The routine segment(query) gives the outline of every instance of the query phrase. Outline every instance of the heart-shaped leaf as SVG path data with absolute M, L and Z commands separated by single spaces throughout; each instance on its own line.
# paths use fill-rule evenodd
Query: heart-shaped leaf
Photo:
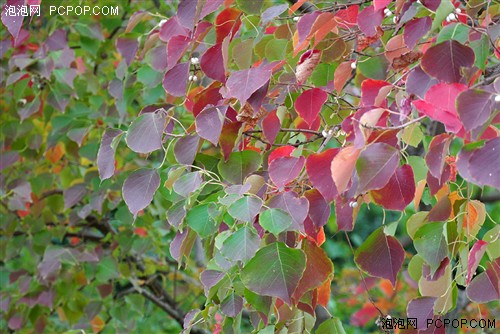
M 160 184 L 160 177 L 156 169 L 148 169 L 145 168 L 132 172 L 124 182 L 122 191 L 124 200 L 128 207 L 130 212 L 135 216 L 136 216 L 138 212 L 148 206 L 151 202 L 156 191 Z

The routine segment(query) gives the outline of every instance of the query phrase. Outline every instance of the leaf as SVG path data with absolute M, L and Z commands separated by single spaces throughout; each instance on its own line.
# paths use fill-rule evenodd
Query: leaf
M 425 157 L 425 160 L 429 169 L 429 172 L 436 178 L 440 179 L 443 173 L 445 165 L 445 159 L 449 151 L 449 147 L 453 138 L 448 134 L 444 133 L 434 137 L 431 142 L 429 146 L 429 150 Z
M 289 229 L 297 230 L 305 233 L 304 226 L 304 221 L 308 215 L 309 207 L 309 203 L 307 199 L 303 197 L 299 198 L 297 194 L 293 191 L 286 191 L 288 192 L 281 193 L 271 198 L 267 204 L 271 208 L 275 208 L 280 209 L 287 213 L 292 219 L 292 224 Z
M 244 196 L 236 201 L 230 205 L 228 209 L 228 213 L 234 218 L 241 221 L 248 222 L 252 222 L 259 212 L 263 204 L 261 199 L 257 197 L 251 196 Z
M 407 309 L 407 314 L 408 318 L 416 319 L 417 329 L 423 330 L 427 328 L 426 323 L 427 319 L 432 319 L 434 316 L 434 304 L 437 298 L 433 297 L 420 297 L 412 299 L 408 304 Z
M 187 173 L 183 175 L 174 182 L 173 187 L 174 191 L 180 195 L 184 197 L 188 197 L 192 193 L 199 189 L 203 181 L 203 177 L 200 171 L 193 172 Z
M 356 251 L 354 259 L 355 263 L 364 271 L 372 276 L 389 279 L 395 288 L 398 273 L 401 269 L 405 255 L 404 250 L 398 240 L 391 236 L 385 235 L 383 227 L 381 227 L 374 231 Z
M 132 31 L 134 28 L 140 21 L 149 19 L 151 16 L 149 12 L 143 11 L 137 11 L 131 15 L 129 20 L 128 21 L 125 31 L 126 34 Z
M 475 56 L 473 51 L 470 47 L 465 46 L 454 40 L 448 40 L 431 47 L 426 51 L 421 61 L 422 68 L 427 74 L 445 82 L 450 83 L 460 82 L 463 76 L 462 73 L 462 68 L 466 68 L 471 67 L 474 63 Z
M 260 243 L 261 239 L 254 228 L 249 226 L 243 226 L 225 240 L 224 241 L 222 246 L 221 253 L 228 259 L 234 261 L 241 261 L 245 263 L 253 257 L 259 248 Z
M 301 56 L 295 72 L 297 83 L 301 84 L 305 82 L 310 77 L 314 70 L 320 62 L 321 54 L 320 50 L 308 50 L 301 55 Z
M 341 151 L 337 148 L 325 150 L 323 153 L 311 154 L 306 161 L 306 170 L 310 181 L 315 188 L 322 194 L 326 201 L 331 202 L 338 194 L 336 186 L 332 176 L 331 167 L 334 157 Z
M 19 159 L 19 153 L 16 151 L 7 151 L 5 152 L 0 152 L 0 171 L 1 171 L 12 165 L 18 161 Z
M 191 227 L 202 239 L 210 236 L 217 232 L 218 228 L 218 224 L 217 220 L 220 213 L 214 203 L 208 203 L 193 207 L 188 211 L 185 219 L 189 227 Z
M 276 236 L 280 233 L 286 230 L 292 223 L 292 218 L 288 213 L 283 210 L 275 208 L 271 208 L 262 212 L 259 216 L 259 223 L 265 230 L 270 232 Z
M 377 34 L 377 29 L 382 23 L 384 16 L 383 11 L 379 10 L 375 10 L 374 6 L 371 5 L 366 7 L 359 13 L 358 18 L 358 25 L 360 30 L 368 37 L 373 36 Z
M 432 223 L 427 223 L 417 230 L 414 236 L 414 245 L 419 255 L 423 257 L 426 262 L 430 265 L 431 271 L 431 275 L 434 274 L 440 265 L 442 260 L 448 256 L 448 246 L 444 234 L 444 222 L 434 222 Z
M 467 286 L 470 283 L 483 256 L 486 251 L 488 244 L 487 242 L 482 240 L 478 240 L 473 246 L 469 252 L 467 268 L 466 282 Z
M 492 93 L 486 91 L 475 89 L 469 89 L 461 92 L 458 96 L 456 102 L 456 110 L 459 117 L 466 130 L 470 131 L 485 125 L 495 109 Z
M 191 135 L 187 135 L 183 137 L 179 138 L 179 140 L 175 143 L 174 148 L 174 154 L 178 163 L 182 164 L 187 165 L 192 165 L 195 159 L 196 155 L 198 151 L 199 142 L 200 138 L 195 134 Z
M 278 118 L 276 110 L 275 110 L 271 112 L 263 119 L 262 124 L 262 130 L 264 135 L 268 141 L 272 144 L 274 143 L 279 132 L 281 128 L 281 123 L 279 118 Z
M 500 300 L 500 258 L 498 258 L 488 264 L 486 271 L 480 274 L 474 278 L 471 283 L 467 286 L 466 291 L 468 298 L 472 301 L 478 303 L 486 303 L 497 300 Z
M 207 105 L 196 117 L 195 123 L 196 125 L 196 131 L 200 137 L 205 139 L 209 141 L 216 146 L 219 140 L 223 126 L 226 113 L 228 109 L 228 106 L 219 106 Z
M 396 148 L 384 143 L 374 143 L 367 146 L 360 154 L 356 164 L 356 169 L 359 177 L 357 193 L 362 193 L 368 190 L 376 190 L 382 188 L 387 184 L 397 168 L 399 160 L 399 152 Z
M 420 39 L 430 31 L 432 23 L 432 19 L 428 16 L 417 18 L 413 19 L 405 24 L 405 28 L 403 36 L 404 36 L 404 41 L 408 47 L 408 48 L 412 49 L 416 46 Z
M 326 320 L 319 325 L 315 333 L 318 334 L 344 334 L 346 333 L 343 327 L 341 320 L 338 318 L 334 317 Z
M 397 168 L 395 172 L 391 177 L 387 184 L 382 189 L 371 191 L 371 195 L 375 203 L 376 203 L 387 209 L 392 210 L 404 211 L 404 210 L 413 200 L 415 193 L 415 184 L 413 171 L 410 165 L 404 165 Z
M 269 177 L 278 188 L 283 188 L 287 184 L 297 178 L 301 171 L 304 165 L 305 159 L 302 155 L 298 158 L 294 157 L 286 157 L 281 157 L 274 160 L 269 164 Z
M 151 202 L 156 191 L 160 184 L 160 177 L 156 169 L 150 169 L 142 168 L 131 173 L 125 181 L 122 190 L 123 197 L 129 210 L 135 217 L 139 211 L 148 206 Z
M 328 94 L 319 88 L 313 88 L 303 92 L 296 100 L 294 104 L 296 110 L 300 116 L 307 124 L 311 125 L 316 118 L 319 114 L 323 105 L 328 99 Z
M 265 26 L 269 23 L 275 18 L 277 17 L 288 9 L 288 4 L 280 4 L 282 5 L 278 5 L 267 8 L 264 12 L 262 12 L 261 19 L 261 23 L 264 27 Z
M 166 125 L 166 114 L 161 108 L 159 111 L 142 114 L 132 122 L 127 133 L 126 142 L 129 148 L 135 152 L 140 153 L 150 153 L 163 147 L 162 144 L 163 132 Z
M 228 182 L 234 184 L 243 184 L 243 182 L 248 175 L 256 171 L 260 168 L 261 162 L 261 156 L 256 151 L 250 150 L 242 150 L 244 151 L 233 152 L 227 161 L 221 160 L 218 165 L 218 169 L 223 179 Z
M 180 24 L 177 16 L 172 16 L 172 17 L 162 24 L 160 28 L 159 35 L 160 40 L 166 43 L 168 43 L 172 37 L 177 36 L 186 36 L 189 32 L 189 30 L 184 27 Z
M 357 159 L 361 151 L 353 146 L 348 146 L 341 149 L 339 153 L 333 158 L 331 166 L 331 174 L 339 194 L 343 193 L 346 190 L 355 168 Z
M 475 150 L 470 157 L 469 162 L 468 169 L 474 180 L 479 185 L 488 185 L 496 188 L 500 190 L 500 153 L 500 137 L 497 137 L 486 142 L 483 147 Z
M 64 202 L 64 209 L 67 209 L 72 207 L 78 203 L 85 195 L 87 191 L 86 188 L 85 184 L 81 183 L 74 185 L 69 188 L 64 190 L 63 194 Z
M 237 98 L 243 106 L 252 94 L 267 83 L 271 77 L 272 71 L 269 66 L 263 66 L 234 72 L 230 76 L 226 83 L 226 90 L 224 96 L 226 98 Z
M 131 38 L 118 38 L 115 43 L 117 49 L 125 60 L 127 65 L 129 66 L 132 62 L 133 61 L 138 50 L 139 44 L 137 39 Z
M 235 8 L 226 8 L 218 14 L 215 20 L 216 44 L 222 42 L 227 36 L 231 34 L 231 38 L 235 36 L 236 32 L 238 31 L 241 24 L 241 20 L 240 17 L 242 12 Z
M 123 131 L 116 129 L 107 129 L 102 137 L 100 146 L 98 151 L 97 158 L 97 163 L 99 174 L 101 181 L 109 178 L 114 175 L 115 167 L 115 154 L 118 141 L 117 137 L 121 135 Z
M 227 316 L 233 318 L 237 316 L 242 310 L 243 306 L 243 299 L 241 296 L 234 294 L 236 293 L 232 293 L 226 297 L 221 304 L 221 312 Z
M 306 292 L 319 287 L 325 282 L 332 279 L 334 270 L 333 263 L 322 248 L 318 246 L 313 242 L 307 239 L 303 239 L 302 249 L 306 256 L 306 268 L 302 277 L 293 295 L 294 301 L 299 301 L 300 299 Z
M 486 209 L 485 204 L 477 200 L 470 200 L 466 205 L 465 209 L 465 213 L 462 217 L 461 222 L 459 225 L 459 232 L 463 232 L 467 238 L 468 242 L 472 241 L 475 238 L 482 226 L 485 221 L 486 215 Z
M 170 69 L 166 72 L 163 81 L 163 87 L 168 94 L 178 97 L 186 95 L 186 90 L 189 71 L 190 64 L 187 62 L 177 64 Z
M 4 6 L 2 6 L 1 20 L 7 29 L 14 39 L 14 40 L 18 39 L 22 26 L 24 18 L 19 12 L 18 8 L 22 5 L 24 5 L 24 1 L 11 1 L 6 4 L 13 7 L 15 12 L 13 16 L 7 12 L 9 10 Z
M 437 79 L 433 78 L 428 75 L 422 70 L 420 66 L 418 66 L 411 70 L 407 78 L 406 85 L 406 89 L 409 94 L 413 94 L 423 99 L 429 88 L 440 82 Z
M 222 43 L 218 43 L 206 50 L 201 58 L 200 62 L 200 66 L 203 71 L 209 78 L 222 82 L 226 82 L 226 70 L 224 65 L 224 61 L 222 51 Z
M 302 250 L 290 248 L 283 243 L 279 242 L 275 242 L 260 249 L 241 271 L 241 281 L 248 289 L 258 294 L 275 297 L 279 298 L 289 305 L 292 305 L 292 295 L 296 288 L 301 278 L 305 268 L 306 262 L 305 254 Z
M 352 75 L 353 70 L 351 66 L 353 62 L 351 61 L 347 61 L 339 64 L 337 68 L 335 69 L 334 78 L 334 89 L 339 93 L 341 92 L 344 86 L 347 81 Z

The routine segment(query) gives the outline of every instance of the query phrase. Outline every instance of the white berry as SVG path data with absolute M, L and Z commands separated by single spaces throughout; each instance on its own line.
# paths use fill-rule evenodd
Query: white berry
M 190 75 L 188 80 L 190 81 L 197 82 L 198 79 L 197 76 L 193 75 Z
M 27 103 L 27 100 L 23 98 L 24 99 L 20 99 L 19 102 L 18 100 L 19 104 L 24 105 Z
M 358 203 L 354 201 L 351 201 L 349 204 L 349 205 L 351 208 L 355 208 L 358 207 Z
M 191 64 L 195 65 L 198 64 L 199 64 L 199 58 L 196 57 L 192 57 L 190 60 Z
M 455 13 L 460 14 L 462 12 L 460 8 L 456 8 L 455 11 Z
M 298 22 L 300 18 L 298 16 L 294 16 L 296 17 L 293 17 L 293 21 L 296 22 Z
M 495 97 L 495 102 L 500 102 L 500 95 L 497 94 Z
M 399 17 L 395 16 L 393 18 L 393 22 L 395 25 L 398 21 L 398 18 Z
M 384 11 L 385 16 L 388 17 L 392 16 L 393 14 L 391 10 L 387 8 L 385 8 Z
M 164 19 L 160 21 L 159 26 L 162 27 L 167 21 L 168 20 Z
M 352 69 L 356 69 L 357 65 L 356 62 L 352 62 L 350 66 L 351 66 Z

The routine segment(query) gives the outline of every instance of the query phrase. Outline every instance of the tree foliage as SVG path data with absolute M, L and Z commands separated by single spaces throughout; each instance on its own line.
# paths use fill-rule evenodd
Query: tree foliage
M 421 322 L 411 333 L 428 333 L 424 319 L 447 318 L 452 314 L 478 318 L 478 314 L 465 311 L 468 303 L 478 304 L 481 317 L 498 314 L 500 267 L 499 193 L 500 187 L 500 69 L 499 34 L 500 4 L 488 1 L 345 1 L 215 0 L 145 1 L 100 5 L 118 6 L 119 15 L 47 15 L 50 1 L 42 1 L 40 17 L 7 16 L 6 7 L 24 5 L 23 0 L 8 0 L 2 11 L 1 52 L 2 83 L 0 152 L 1 186 L 1 328 L 25 333 L 60 332 L 82 329 L 97 332 L 287 333 L 300 332 L 337 333 L 376 331 L 386 317 L 417 318 Z

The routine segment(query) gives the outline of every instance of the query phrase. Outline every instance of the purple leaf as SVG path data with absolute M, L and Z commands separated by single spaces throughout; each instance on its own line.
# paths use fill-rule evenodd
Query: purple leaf
M 198 8 L 197 9 L 199 3 L 204 3 L 204 2 L 189 0 L 180 0 L 177 11 L 177 16 L 180 24 L 192 31 L 194 27 L 195 23 L 196 14 L 199 13 Z
M 135 217 L 139 211 L 145 208 L 150 204 L 156 191 L 160 184 L 160 177 L 158 173 L 155 169 L 139 169 L 128 176 L 123 185 L 122 194 L 123 192 L 123 197 L 130 211 Z
M 463 76 L 462 73 L 462 68 L 472 67 L 475 58 L 474 51 L 469 47 L 461 44 L 455 40 L 448 40 L 433 46 L 427 50 L 422 58 L 421 63 L 422 69 L 428 74 L 442 81 L 449 83 L 460 82 Z
M 486 271 L 483 272 L 474 278 L 471 283 L 467 286 L 466 291 L 468 298 L 474 302 L 479 303 L 487 303 L 491 301 L 496 301 L 500 300 L 500 258 L 496 258 L 493 262 L 488 263 Z
M 405 254 L 404 250 L 398 240 L 391 236 L 385 235 L 383 226 L 371 234 L 361 246 L 356 251 L 354 261 L 362 270 L 372 276 L 389 279 L 394 287 L 396 286 L 397 275 L 401 268 L 404 260 Z
M 13 164 L 19 160 L 19 153 L 16 151 L 7 151 L 5 152 L 1 152 L 0 155 L 0 171 L 1 171 Z
M 420 66 L 416 66 L 410 73 L 406 82 L 406 89 L 409 94 L 414 94 L 423 99 L 429 88 L 435 85 L 440 82 L 438 80 L 429 76 L 424 72 Z
M 475 89 L 468 89 L 468 90 L 461 92 L 458 96 L 456 101 L 457 111 L 459 117 L 466 130 L 470 131 L 479 127 L 484 126 L 495 109 L 493 94 L 486 91 Z
M 308 215 L 309 209 L 309 201 L 304 197 L 299 198 L 297 194 L 293 191 L 288 191 L 275 196 L 271 198 L 267 204 L 271 208 L 277 208 L 282 210 L 289 214 L 292 218 L 292 224 L 289 230 L 297 230 L 305 233 L 304 226 L 304 221 Z
M 63 194 L 64 200 L 64 209 L 67 209 L 72 207 L 75 205 L 85 196 L 86 192 L 86 188 L 85 184 L 81 183 L 64 190 Z
M 214 145 L 217 146 L 224 122 L 225 116 L 228 106 L 219 106 L 207 105 L 196 117 L 195 124 L 196 122 L 196 131 L 199 136 L 209 141 Z
M 298 157 L 300 158 L 284 156 L 273 160 L 269 166 L 269 175 L 274 184 L 279 188 L 283 188 L 287 184 L 297 178 L 301 171 L 303 167 L 306 159 L 302 156 Z
M 167 211 L 166 216 L 167 214 L 167 220 L 169 224 L 178 229 L 180 225 L 183 221 L 186 215 L 185 201 L 180 201 L 170 206 L 170 207 Z
M 441 2 L 441 0 L 422 0 L 421 3 L 426 7 L 433 11 L 436 11 L 438 8 Z
M 354 227 L 355 219 L 355 210 L 351 206 L 349 202 L 345 202 L 340 199 L 335 201 L 335 214 L 337 226 L 339 231 L 352 231 Z
M 474 151 L 470 157 L 468 170 L 478 185 L 488 185 L 496 188 L 500 190 L 500 137 L 497 137 L 486 142 L 484 146 Z
M 118 38 L 116 41 L 116 46 L 118 50 L 127 63 L 127 65 L 130 65 L 132 61 L 133 61 L 138 50 L 138 41 L 137 39 L 127 38 Z
M 47 40 L 46 43 L 47 45 L 51 51 L 55 51 L 63 49 L 67 47 L 67 34 L 65 30 L 63 29 L 56 29 L 50 36 Z
M 264 27 L 265 26 L 275 18 L 284 12 L 288 9 L 288 5 L 286 4 L 281 4 L 283 5 L 278 5 L 271 7 L 267 8 L 261 15 L 261 23 Z
M 69 130 L 67 134 L 68 138 L 69 138 L 73 141 L 78 144 L 79 147 L 81 147 L 83 139 L 88 132 L 89 130 L 89 128 L 75 128 L 70 130 Z
M 166 91 L 170 94 L 177 97 L 186 95 L 186 90 L 189 71 L 189 66 L 190 66 L 188 62 L 184 62 L 176 65 L 168 71 L 166 73 L 163 80 L 163 86 Z
M 167 67 L 167 47 L 164 45 L 160 45 L 150 50 L 149 55 L 152 67 L 156 70 L 160 72 L 163 72 Z
M 377 34 L 377 27 L 381 25 L 384 17 L 384 14 L 382 10 L 375 10 L 372 4 L 361 11 L 358 16 L 358 25 L 361 31 L 368 37 L 373 36 Z
M 168 43 L 173 36 L 187 36 L 189 32 L 189 30 L 182 26 L 180 24 L 177 16 L 173 16 L 161 25 L 159 36 L 160 40 L 164 42 Z
M 312 27 L 317 18 L 320 14 L 320 11 L 316 11 L 302 15 L 297 23 L 298 41 L 297 45 L 300 45 L 307 38 L 310 33 Z
M 322 107 L 328 98 L 328 94 L 320 88 L 314 88 L 305 91 L 295 100 L 294 106 L 296 110 L 300 116 L 307 124 L 311 126 L 318 116 L 320 112 Z
M 318 228 L 324 226 L 328 221 L 331 211 L 330 205 L 329 205 L 321 194 L 317 189 L 312 189 L 305 192 L 305 196 L 309 203 L 309 208 L 308 215 L 314 225 Z
M 255 91 L 267 83 L 270 78 L 272 73 L 272 69 L 268 67 L 261 67 L 257 68 L 253 68 L 232 73 L 226 84 L 226 91 L 224 95 L 225 98 L 237 98 L 240 102 L 243 106 L 245 103 Z
M 172 256 L 177 262 L 181 263 L 183 256 L 189 256 L 196 237 L 196 233 L 187 228 L 182 231 L 178 231 L 170 244 L 170 248 L 169 249 Z
M 206 1 L 204 5 L 200 15 L 200 19 L 202 19 L 209 14 L 215 11 L 223 4 L 224 0 L 209 0 L 211 1 Z
M 225 298 L 221 305 L 221 312 L 227 316 L 235 318 L 242 310 L 243 306 L 243 299 L 241 296 L 234 294 L 236 293 L 232 293 L 227 297 Z
M 428 33 L 432 25 L 432 20 L 429 16 L 425 16 L 425 17 L 413 19 L 405 25 L 404 36 L 404 41 L 406 45 L 407 45 L 409 49 L 413 49 L 418 42 L 424 35 Z
M 243 226 L 226 239 L 225 240 L 221 249 L 221 254 L 225 256 L 228 259 L 234 261 L 241 261 L 244 263 L 251 259 L 259 248 L 260 242 L 261 240 L 254 228 L 247 226 Z
M 198 149 L 200 137 L 196 134 L 192 135 L 187 135 L 181 138 L 175 143 L 174 148 L 174 154 L 177 161 L 181 164 L 188 165 L 192 165 L 196 156 Z
M 408 318 L 412 318 L 417 319 L 417 329 L 426 329 L 427 327 L 426 323 L 427 319 L 432 319 L 434 315 L 434 303 L 436 299 L 435 297 L 419 297 L 411 300 L 407 307 L 407 314 Z
M 222 53 L 222 43 L 217 43 L 206 51 L 201 58 L 200 62 L 200 66 L 204 73 L 210 78 L 221 82 L 225 82 L 226 78 L 223 54 Z
M 174 36 L 169 40 L 167 48 L 167 59 L 168 69 L 173 68 L 182 57 L 184 54 L 191 40 L 189 37 L 183 36 Z
M 397 168 L 395 172 L 387 184 L 382 189 L 371 191 L 372 199 L 378 204 L 389 210 L 395 210 L 402 211 L 413 201 L 415 194 L 415 184 L 413 171 L 411 165 L 404 165 Z
M 18 8 L 24 4 L 24 0 L 7 0 L 6 5 L 2 6 L 1 20 L 9 32 L 15 40 L 18 38 L 23 22 L 24 17 L 20 15 L 18 17 Z M 8 6 L 13 6 L 10 8 L 14 8 L 14 13 L 10 13 L 6 10 Z
M 114 175 L 115 165 L 115 153 L 117 144 L 117 140 L 114 139 L 123 133 L 123 131 L 116 129 L 107 129 L 102 138 L 100 147 L 97 156 L 97 163 L 99 174 L 101 181 L 109 178 Z
M 429 171 L 435 178 L 440 179 L 443 173 L 445 165 L 445 159 L 448 153 L 452 138 L 451 136 L 445 133 L 437 136 L 433 138 L 429 146 L 429 150 L 425 157 L 425 160 L 429 169 Z
M 204 287 L 205 293 L 207 295 L 208 295 L 208 291 L 223 279 L 226 274 L 226 273 L 221 271 L 211 270 L 210 269 L 202 272 L 200 276 L 200 280 Z
M 379 189 L 385 186 L 388 182 L 398 166 L 399 158 L 399 151 L 392 146 L 384 143 L 375 143 L 367 146 L 360 154 L 356 163 L 356 169 L 359 176 L 359 182 L 357 192 L 362 193 L 366 191 Z
M 184 197 L 188 197 L 191 193 L 195 191 L 199 188 L 203 181 L 202 174 L 198 172 L 193 172 L 187 173 L 183 175 L 178 179 L 174 182 L 173 187 L 175 192 Z
M 163 109 L 158 110 L 158 111 L 141 115 L 132 122 L 129 128 L 126 138 L 126 142 L 129 148 L 138 153 L 149 153 L 159 149 L 162 147 L 162 142 L 163 134 L 166 124 L 166 118 L 167 116 Z

